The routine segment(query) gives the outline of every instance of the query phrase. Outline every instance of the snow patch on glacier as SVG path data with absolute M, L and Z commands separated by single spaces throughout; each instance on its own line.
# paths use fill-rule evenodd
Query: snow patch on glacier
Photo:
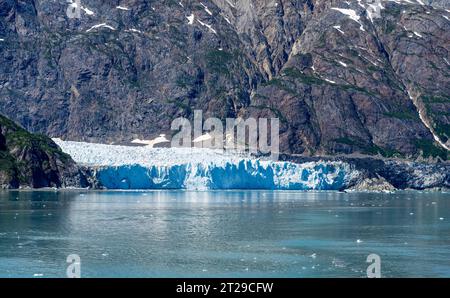
M 105 187 L 109 189 L 185 189 L 189 190 L 242 189 L 301 190 L 337 190 L 345 188 L 359 177 L 359 172 L 355 170 L 347 163 L 338 161 L 325 161 L 300 163 L 272 161 L 252 157 L 242 153 L 229 153 L 218 150 L 199 148 L 157 148 L 110 145 L 63 141 L 59 139 L 54 139 L 64 152 L 70 154 L 77 163 L 92 168 L 98 181 Z

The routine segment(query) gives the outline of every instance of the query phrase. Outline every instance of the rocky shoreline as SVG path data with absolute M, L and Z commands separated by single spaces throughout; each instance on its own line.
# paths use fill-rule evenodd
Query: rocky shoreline
M 394 159 L 389 159 L 373 157 L 297 157 L 286 155 L 281 158 L 298 163 L 311 161 L 326 160 L 341 161 L 349 163 L 353 169 L 360 172 L 358 179 L 355 179 L 345 190 L 370 191 L 385 191 L 404 190 L 409 189 L 414 190 L 437 189 L 450 189 L 450 162 L 422 162 Z
M 428 164 L 405 161 L 385 161 L 372 158 L 364 158 L 363 161 L 350 162 L 351 166 L 359 171 L 358 177 L 342 188 L 338 191 L 351 192 L 374 192 L 391 193 L 397 191 L 407 190 L 416 191 L 450 191 L 450 164 Z M 61 183 L 52 183 L 42 186 L 38 186 L 30 184 L 4 183 L 0 185 L 0 189 L 24 189 L 22 190 L 51 188 L 64 189 L 80 189 L 103 190 L 108 189 L 102 185 L 96 175 L 98 168 L 85 166 L 77 166 L 77 175 L 62 173 L 58 181 L 64 181 Z
M 10 120 L 0 115 L 0 189 L 38 188 L 53 187 L 59 188 L 76 187 L 89 187 L 87 177 L 82 168 L 77 165 L 70 156 L 66 154 L 49 138 L 43 135 L 34 134 L 30 133 Z
M 343 187 L 338 191 L 351 192 L 378 192 L 389 193 L 406 190 L 411 191 L 450 191 L 450 163 L 428 163 L 403 160 L 388 160 L 371 157 L 348 158 L 344 157 L 331 158 L 327 157 L 291 157 L 287 160 L 300 164 L 310 162 L 327 161 L 334 162 L 341 161 L 349 164 L 358 174 Z M 90 189 L 104 190 L 106 189 L 99 180 L 97 176 L 98 167 L 80 166 L 81 172 L 85 175 L 86 187 Z

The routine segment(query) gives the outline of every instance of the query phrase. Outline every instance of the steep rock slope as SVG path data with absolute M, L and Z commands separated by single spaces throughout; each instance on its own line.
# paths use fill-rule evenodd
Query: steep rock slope
M 0 115 L 0 188 L 7 188 L 30 187 L 36 188 L 45 187 L 87 187 L 87 182 L 84 175 L 78 168 L 70 156 L 62 152 L 58 146 L 50 139 L 44 136 L 31 134 L 8 119 Z
M 448 76 L 449 22 L 445 15 L 447 11 L 421 5 L 402 5 L 392 2 L 383 3 L 382 18 L 371 18 L 366 7 L 359 2 L 347 4 L 342 1 L 317 1 L 312 20 L 294 44 L 278 76 L 259 87 L 250 105 L 257 108 L 266 107 L 284 116 L 283 140 L 284 152 L 317 154 L 362 152 L 392 156 L 412 156 L 420 150 L 426 156 L 440 156 L 445 160 L 448 150 L 449 123 L 448 112 L 450 108 Z M 263 115 L 267 113 L 254 111 L 250 114 Z
M 179 116 L 192 117 L 194 109 L 203 109 L 205 117 L 274 116 L 281 118 L 281 150 L 287 153 L 311 155 L 362 153 L 404 157 L 434 157 L 447 158 L 449 145 L 450 73 L 450 14 L 447 1 L 381 1 L 380 18 L 374 17 L 368 4 L 374 1 L 254 0 L 156 1 L 132 0 L 110 1 L 82 0 L 81 18 L 70 19 L 67 14 L 68 1 L 22 1 L 0 0 L 0 111 L 33 131 L 73 140 L 109 142 L 128 141 L 136 137 L 148 138 L 170 130 L 170 121 Z

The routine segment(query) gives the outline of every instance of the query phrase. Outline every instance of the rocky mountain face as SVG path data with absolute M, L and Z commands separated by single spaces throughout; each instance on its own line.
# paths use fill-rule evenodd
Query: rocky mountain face
M 281 152 L 314 156 L 358 153 L 409 158 L 436 157 L 446 161 L 450 144 L 450 5 L 448 1 L 392 1 L 358 0 L 345 1 L 315 0 L 204 0 L 200 1 L 174 0 L 80 0 L 80 18 L 70 18 L 67 13 L 68 7 L 76 8 L 76 1 L 31 0 L 27 1 L 0 0 L 0 111 L 29 130 L 67 139 L 109 143 L 148 138 L 170 131 L 170 123 L 174 118 L 182 116 L 192 118 L 194 109 L 202 109 L 205 117 L 278 117 L 281 122 Z
M 15 124 L 15 123 L 0 115 L 0 189 L 7 188 L 30 187 L 36 188 L 45 187 L 87 187 L 88 185 L 85 175 L 81 172 L 69 155 L 63 153 L 57 145 L 52 140 L 45 136 L 32 134 Z
M 399 190 L 424 190 L 429 189 L 435 190 L 450 189 L 450 163 L 434 163 L 416 162 L 405 160 L 383 159 L 371 157 L 360 157 L 356 158 L 348 156 L 340 156 L 327 158 L 321 157 L 294 157 L 290 155 L 282 155 L 281 160 L 289 161 L 297 163 L 333 161 L 340 161 L 349 164 L 358 173 L 350 183 L 341 189 L 343 191 L 371 191 L 380 192 Z

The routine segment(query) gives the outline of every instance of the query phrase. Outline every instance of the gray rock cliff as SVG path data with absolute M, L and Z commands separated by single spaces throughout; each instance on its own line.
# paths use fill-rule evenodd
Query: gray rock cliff
M 34 0 L 28 1 L 0 0 L 0 111 L 31 131 L 72 140 L 96 141 L 105 143 L 129 141 L 134 138 L 148 138 L 170 131 L 170 123 L 176 116 L 193 117 L 193 109 L 202 109 L 205 117 L 213 116 L 221 118 L 241 116 L 278 117 L 281 121 L 281 148 L 284 153 L 311 155 L 359 153 L 407 158 L 430 157 L 447 160 L 450 134 L 450 19 L 448 1 L 398 1 L 381 1 L 380 17 L 374 16 L 369 4 L 374 1 L 276 0 L 235 0 L 173 1 L 123 0 L 119 1 L 81 0 L 81 18 L 69 18 L 66 13 L 69 2 Z

